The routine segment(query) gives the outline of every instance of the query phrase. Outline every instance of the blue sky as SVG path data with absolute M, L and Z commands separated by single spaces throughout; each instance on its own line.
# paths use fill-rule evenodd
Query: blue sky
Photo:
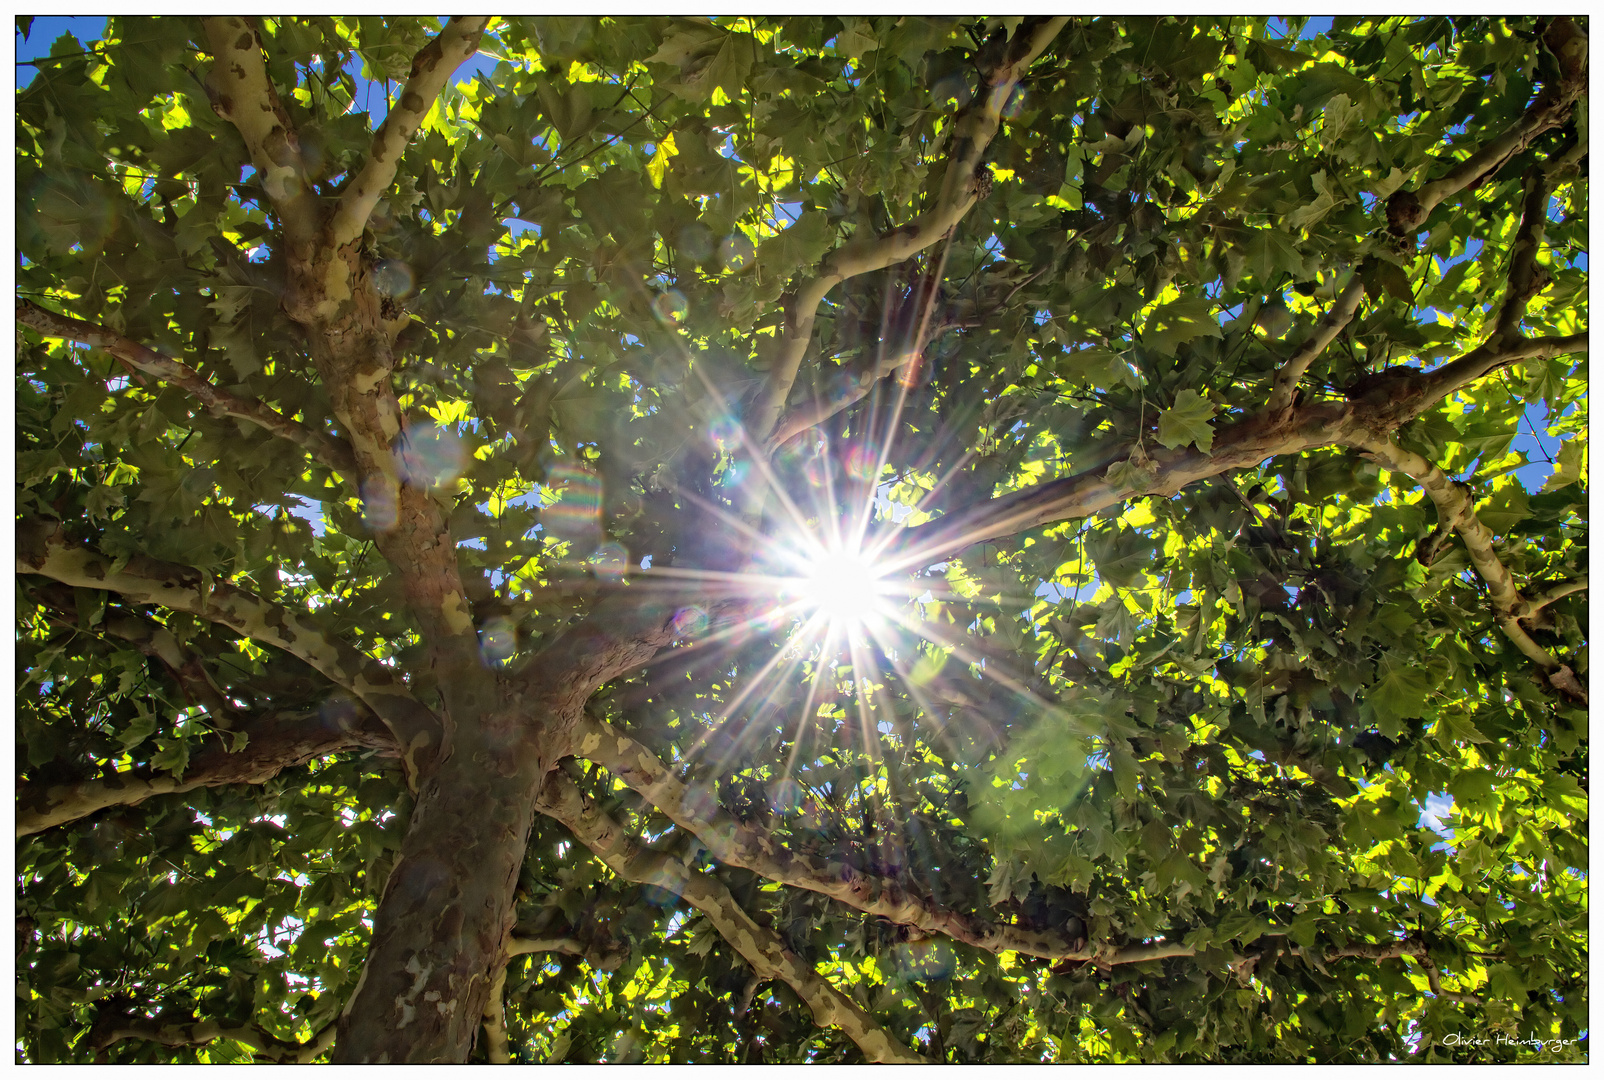
M 15 35 L 17 53 L 16 58 L 19 62 L 49 55 L 53 42 L 64 33 L 71 33 L 82 45 L 99 40 L 104 32 L 106 16 L 87 17 L 35 17 L 26 40 L 19 28 Z M 33 65 L 20 63 L 16 66 L 18 90 L 22 89 L 31 83 L 37 69 Z

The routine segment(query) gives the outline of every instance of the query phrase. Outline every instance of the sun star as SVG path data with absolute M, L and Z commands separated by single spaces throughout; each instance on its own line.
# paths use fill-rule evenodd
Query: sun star
M 801 597 L 806 604 L 828 620 L 834 628 L 849 628 L 859 626 L 877 612 L 883 592 L 881 573 L 860 551 L 836 548 L 826 551 L 808 565 L 800 583 Z

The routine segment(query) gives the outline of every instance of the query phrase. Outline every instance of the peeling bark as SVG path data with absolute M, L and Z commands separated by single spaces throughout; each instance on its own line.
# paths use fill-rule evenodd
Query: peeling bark
M 1409 476 L 1419 482 L 1436 507 L 1441 521 L 1459 532 L 1473 566 L 1487 585 L 1497 624 L 1519 651 L 1535 663 L 1548 675 L 1570 670 L 1532 638 L 1519 620 L 1533 610 L 1514 583 L 1513 576 L 1494 551 L 1494 536 L 1474 512 L 1474 499 L 1468 490 L 1422 456 L 1407 450 L 1388 440 L 1372 440 L 1357 444 L 1366 454 L 1392 472 Z M 1567 681 L 1572 685 L 1563 687 L 1586 703 L 1586 693 L 1572 675 Z
M 214 111 L 233 125 L 242 137 L 264 188 L 279 214 L 292 248 L 307 245 L 318 228 L 320 213 L 300 148 L 298 135 L 266 72 L 260 38 L 254 26 L 245 17 L 229 16 L 202 20 L 215 61 L 208 83 Z
M 347 190 L 331 220 L 328 232 L 328 244 L 337 248 L 359 239 L 380 196 L 392 183 L 403 151 L 453 72 L 477 50 L 480 37 L 490 20 L 486 17 L 452 16 L 447 24 L 413 60 L 411 74 L 397 101 L 392 105 L 376 135 L 366 162 Z
M 471 1053 L 515 919 L 514 892 L 534 816 L 534 793 L 541 781 L 543 757 L 526 739 L 495 739 L 482 727 L 459 727 L 446 761 L 425 767 L 402 847 L 373 916 L 372 940 L 359 983 L 342 1011 L 334 1060 L 340 1063 L 409 1064 L 465 1062 Z

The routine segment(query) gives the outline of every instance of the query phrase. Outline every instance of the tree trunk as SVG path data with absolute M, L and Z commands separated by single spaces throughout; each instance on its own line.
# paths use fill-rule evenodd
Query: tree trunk
M 400 856 L 388 879 L 375 915 L 372 940 L 361 978 L 342 1015 L 333 1061 L 344 1063 L 463 1063 L 471 1053 L 495 975 L 500 970 L 515 917 L 514 895 L 544 778 L 570 750 L 574 729 L 591 694 L 604 683 L 641 665 L 672 639 L 671 618 L 622 612 L 624 598 L 597 606 L 601 618 L 571 628 L 521 673 L 499 677 L 479 667 L 454 670 L 441 684 L 446 697 L 444 742 L 438 759 L 419 763 L 420 785 Z
M 360 981 L 341 1018 L 333 1061 L 344 1063 L 461 1063 L 469 1059 L 495 973 L 499 968 L 515 916 L 513 897 L 534 817 L 534 804 L 547 764 L 529 739 L 499 740 L 485 736 L 499 725 L 486 722 L 473 732 L 456 731 L 447 759 L 422 779 L 400 856 L 386 883 L 374 920 L 372 941 Z

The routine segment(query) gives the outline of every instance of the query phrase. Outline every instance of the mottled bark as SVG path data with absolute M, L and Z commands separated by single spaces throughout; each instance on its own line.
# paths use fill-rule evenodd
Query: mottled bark
M 342 1063 L 447 1064 L 467 1061 L 481 1025 L 495 978 L 505 963 L 507 941 L 515 921 L 514 893 L 534 816 L 534 795 L 542 779 L 543 757 L 528 739 L 487 737 L 487 726 L 459 729 L 445 761 L 428 766 L 421 781 L 399 857 L 385 885 L 374 919 L 372 940 L 360 981 L 341 1015 L 334 1061 Z

